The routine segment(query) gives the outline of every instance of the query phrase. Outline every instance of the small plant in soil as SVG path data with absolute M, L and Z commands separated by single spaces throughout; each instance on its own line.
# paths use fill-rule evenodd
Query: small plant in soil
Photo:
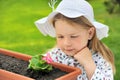
M 36 55 L 31 58 L 31 60 L 29 60 L 29 62 L 28 69 L 32 69 L 32 70 L 36 71 L 49 72 L 53 70 L 52 65 L 51 65 L 48 63 L 52 62 L 52 60 L 49 54 L 49 53 L 45 56 L 44 56 L 40 54 L 41 55 Z

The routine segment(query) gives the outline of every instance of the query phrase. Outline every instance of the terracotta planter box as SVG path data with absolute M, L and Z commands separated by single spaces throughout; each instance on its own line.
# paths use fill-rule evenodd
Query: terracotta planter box
M 81 75 L 81 70 L 77 68 L 68 66 L 63 64 L 52 62 L 51 65 L 54 66 L 54 67 L 66 72 L 67 72 L 69 73 L 54 80 L 76 80 L 77 77 L 80 73 Z M 11 72 L 1 69 L 0 70 L 0 80 L 34 80 L 34 79 L 24 76 Z M 27 61 L 31 59 L 31 56 L 17 52 L 12 51 L 4 49 L 1 49 L 0 47 L 0 54 L 6 54 L 6 55 L 21 59 L 22 60 L 23 60 Z

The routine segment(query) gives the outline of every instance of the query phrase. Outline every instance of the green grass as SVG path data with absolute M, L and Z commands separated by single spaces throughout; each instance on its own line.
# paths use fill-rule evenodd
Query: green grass
M 1 0 L 0 3 L 0 22 L 0 35 L 1 33 L 0 40 L 0 47 L 9 49 L 25 53 L 26 54 L 34 55 L 40 53 L 40 52 L 43 53 L 47 48 L 51 48 L 54 44 L 55 43 L 54 39 L 53 39 L 49 37 L 44 37 L 38 30 L 34 24 L 34 22 L 40 18 L 45 16 L 48 15 L 49 12 L 51 12 L 51 8 L 49 8 L 47 4 L 47 0 L 22 0 L 18 1 L 14 0 L 8 1 L 10 0 L 3 1 L 5 0 Z
M 51 8 L 49 8 L 48 4 L 47 4 L 49 0 L 0 0 L 0 48 L 3 48 L 13 50 L 19 52 L 21 52 L 25 54 L 34 55 L 41 53 L 43 53 L 48 49 L 52 48 L 55 44 L 55 39 L 52 38 L 48 36 L 46 37 L 41 34 L 38 30 L 34 24 L 34 22 L 40 18 L 41 18 L 48 15 L 51 11 Z M 116 70 L 115 80 L 119 80 L 120 72 L 119 73 L 120 69 L 119 67 L 120 65 L 120 54 L 119 56 L 120 50 L 120 37 L 119 33 L 120 27 L 119 28 L 120 18 L 120 14 L 111 14 L 111 15 L 107 13 L 103 4 L 103 1 L 105 0 L 90 0 L 90 2 L 92 5 L 94 9 L 95 13 L 95 18 L 96 20 L 108 25 L 109 25 L 110 30 L 109 33 L 109 37 L 102 40 L 104 43 L 108 45 L 108 46 L 113 52 L 115 56 L 115 60 Z

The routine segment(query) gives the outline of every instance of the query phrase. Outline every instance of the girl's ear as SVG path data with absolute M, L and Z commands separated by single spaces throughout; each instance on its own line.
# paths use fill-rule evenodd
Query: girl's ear
M 96 28 L 92 27 L 88 30 L 89 38 L 88 36 L 88 40 L 91 40 L 94 35 L 95 31 L 95 29 Z

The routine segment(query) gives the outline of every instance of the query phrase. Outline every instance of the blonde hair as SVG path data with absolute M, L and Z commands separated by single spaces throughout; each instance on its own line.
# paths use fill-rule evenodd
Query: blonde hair
M 96 29 L 94 33 L 94 34 L 91 40 L 89 41 L 87 46 L 94 51 L 99 52 L 99 54 L 101 54 L 112 66 L 112 68 L 115 74 L 115 72 L 114 57 L 114 56 L 110 49 L 103 43 L 97 38 L 96 33 Z M 63 15 L 59 13 L 56 15 L 55 16 L 52 21 L 51 21 L 54 27 L 55 27 L 55 22 L 60 19 L 65 20 L 68 22 L 70 22 L 70 24 L 75 23 L 82 25 L 87 29 L 90 29 L 91 27 L 95 27 L 83 16 L 75 18 L 70 18 L 66 17 Z

